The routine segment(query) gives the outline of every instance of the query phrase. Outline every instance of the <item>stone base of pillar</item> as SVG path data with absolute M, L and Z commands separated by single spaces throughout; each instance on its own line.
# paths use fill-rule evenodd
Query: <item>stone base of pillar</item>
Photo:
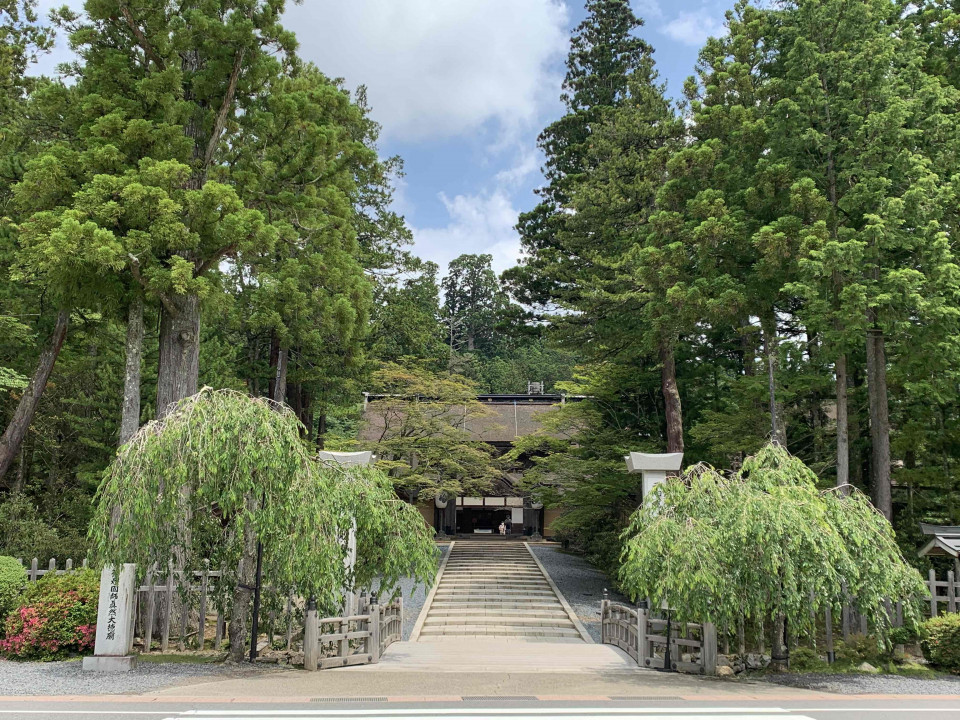
M 137 656 L 133 655 L 125 656 L 89 656 L 83 658 L 82 667 L 83 671 L 108 673 L 113 672 L 128 672 L 136 668 L 137 660 Z
M 531 541 L 538 542 L 542 541 L 543 539 L 542 535 L 538 532 L 534 532 L 531 536 Z

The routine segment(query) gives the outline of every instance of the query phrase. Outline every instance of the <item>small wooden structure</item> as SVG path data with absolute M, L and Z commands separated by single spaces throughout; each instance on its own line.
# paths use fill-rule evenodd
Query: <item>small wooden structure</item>
M 667 617 L 654 617 L 655 613 L 641 607 L 632 608 L 624 604 L 612 602 L 605 597 L 601 605 L 601 643 L 615 645 L 624 651 L 642 667 L 654 669 L 663 669 L 712 676 L 717 673 L 717 628 L 711 623 L 676 623 Z M 686 654 L 690 659 L 684 660 Z
M 383 653 L 390 644 L 401 639 L 403 617 L 402 598 L 381 607 L 375 599 L 368 606 L 361 602 L 362 614 L 350 616 L 318 618 L 316 608 L 311 604 L 307 609 L 304 627 L 304 670 L 313 670 L 378 663 Z

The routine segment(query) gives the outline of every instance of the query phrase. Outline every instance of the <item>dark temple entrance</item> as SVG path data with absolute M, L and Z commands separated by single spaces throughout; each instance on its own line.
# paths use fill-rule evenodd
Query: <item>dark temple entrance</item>
M 464 534 L 476 533 L 485 534 L 498 534 L 500 522 L 509 521 L 512 514 L 508 508 L 476 507 L 457 508 L 457 532 Z

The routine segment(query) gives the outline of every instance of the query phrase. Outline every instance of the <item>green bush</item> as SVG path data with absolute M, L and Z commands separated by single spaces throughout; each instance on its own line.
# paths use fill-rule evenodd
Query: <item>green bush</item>
M 17 559 L 0 555 L 0 619 L 5 618 L 10 611 L 17 607 L 20 594 L 27 583 L 27 574 L 25 569 Z M 0 638 L 3 638 L 3 630 L 0 626 Z
M 918 641 L 918 636 L 916 630 L 906 627 L 900 627 L 890 630 L 889 640 L 896 645 L 912 645 Z
M 87 554 L 87 543 L 85 534 L 65 526 L 59 520 L 55 523 L 43 515 L 31 499 L 23 494 L 15 494 L 7 497 L 0 505 L 0 554 L 23 558 L 28 563 L 34 557 L 38 558 L 44 566 L 50 558 L 58 558 L 61 562 L 67 558 L 73 558 L 78 564 Z
M 801 647 L 791 651 L 790 655 L 789 670 L 797 672 L 821 672 L 827 670 L 829 667 L 828 663 L 817 654 L 817 652 L 809 648 Z
M 954 673 L 960 673 L 960 614 L 952 613 L 927 620 L 922 626 L 920 635 L 923 654 L 930 664 L 943 670 Z
M 23 659 L 51 660 L 93 650 L 99 590 L 99 577 L 93 570 L 84 569 L 61 575 L 50 574 L 30 585 L 20 598 L 19 606 L 7 614 L 5 625 L 6 637 L 0 641 L 0 651 L 9 657 Z

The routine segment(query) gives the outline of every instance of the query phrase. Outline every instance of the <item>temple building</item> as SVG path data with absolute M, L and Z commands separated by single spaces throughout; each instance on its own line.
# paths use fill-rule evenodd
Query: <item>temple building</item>
M 506 474 L 483 496 L 462 496 L 454 498 L 417 498 L 413 500 L 427 523 L 442 536 L 498 534 L 501 522 L 508 528 L 512 537 L 552 537 L 552 524 L 560 512 L 534 502 L 518 488 L 524 466 L 517 471 Z M 529 383 L 526 394 L 485 394 L 477 396 L 477 401 L 482 404 L 484 412 L 479 416 L 470 416 L 464 406 L 451 406 L 447 411 L 453 424 L 464 430 L 475 440 L 490 445 L 498 457 L 509 451 L 517 439 L 537 432 L 542 426 L 539 416 L 558 405 L 581 400 L 583 397 L 541 393 L 542 383 Z M 378 400 L 385 400 L 387 396 L 364 393 L 364 409 L 360 440 L 375 444 L 384 434 L 384 417 L 370 410 Z

